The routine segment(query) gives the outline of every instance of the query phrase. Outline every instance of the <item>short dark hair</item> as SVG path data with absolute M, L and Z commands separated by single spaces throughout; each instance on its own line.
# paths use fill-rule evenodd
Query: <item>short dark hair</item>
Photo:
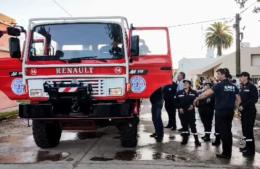
M 179 72 L 179 75 L 180 73 L 183 77 L 183 79 L 185 79 L 185 75 L 186 76 L 184 72 Z
M 239 76 L 239 77 L 243 76 L 248 78 L 248 80 L 251 80 L 250 75 L 248 72 L 242 72 Z
M 216 72 L 218 72 L 224 75 L 226 76 L 224 77 L 231 79 L 232 77 L 229 71 L 229 69 L 225 68 L 220 68 L 219 70 L 218 68 Z

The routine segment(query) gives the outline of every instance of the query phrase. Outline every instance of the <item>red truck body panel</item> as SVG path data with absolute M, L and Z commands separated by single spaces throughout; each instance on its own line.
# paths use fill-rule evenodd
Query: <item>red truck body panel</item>
M 131 89 L 129 92 L 126 86 L 126 95 L 119 97 L 98 97 L 97 100 L 117 100 L 136 99 L 149 98 L 154 91 L 164 86 L 172 83 L 173 72 L 172 69 L 172 60 L 168 27 L 140 27 L 129 31 L 128 46 L 131 44 L 131 36 L 134 31 L 144 31 L 157 30 L 164 31 L 166 34 L 167 54 L 161 55 L 142 55 L 134 57 L 130 56 L 129 71 L 129 81 L 131 85 Z M 75 64 L 71 64 L 60 61 L 32 61 L 28 60 L 25 64 L 29 67 L 25 69 L 25 75 L 36 78 L 39 76 L 47 78 L 49 77 L 63 75 L 71 76 L 70 79 L 75 75 L 90 75 L 94 77 L 96 76 L 109 75 L 124 75 L 127 73 L 126 67 L 122 66 L 108 66 L 92 67 L 91 64 L 124 64 L 126 59 L 120 59 L 118 60 L 108 60 L 104 61 L 94 60 L 84 60 L 80 63 Z M 34 102 L 45 100 L 49 98 L 29 98 L 28 92 L 26 87 L 23 88 L 22 81 L 22 60 L 9 58 L 0 58 L 0 90 L 4 92 L 11 100 L 30 100 Z M 66 64 L 67 67 L 50 67 L 53 65 L 59 65 L 63 66 Z M 73 71 L 67 71 L 65 70 L 69 68 Z M 89 65 L 86 67 L 82 67 L 82 65 Z M 128 53 L 130 54 L 130 46 Z

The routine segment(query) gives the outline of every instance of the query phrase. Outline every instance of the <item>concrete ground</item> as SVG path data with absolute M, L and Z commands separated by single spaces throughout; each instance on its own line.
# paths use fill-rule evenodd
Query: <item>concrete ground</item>
M 190 139 L 188 145 L 184 146 L 180 145 L 181 138 L 179 134 L 170 130 L 165 130 L 165 137 L 162 143 L 156 143 L 154 139 L 148 136 L 154 132 L 153 126 L 151 121 L 150 108 L 150 103 L 145 101 L 142 106 L 141 119 L 139 127 L 139 140 L 137 148 L 121 148 L 118 131 L 113 127 L 105 128 L 99 130 L 95 137 L 88 137 L 87 133 L 68 132 L 70 131 L 63 132 L 61 142 L 58 147 L 51 149 L 40 149 L 35 144 L 32 136 L 31 127 L 27 127 L 27 121 L 19 119 L 14 119 L 0 122 L 0 169 L 17 169 L 24 168 L 31 169 L 35 168 L 40 169 L 50 168 L 75 169 L 81 169 L 85 168 L 92 169 L 101 168 L 110 169 L 132 169 L 136 168 L 145 169 L 156 168 L 161 169 L 176 168 L 180 169 L 189 168 L 242 168 L 260 168 L 260 128 L 255 127 L 256 142 L 257 148 L 257 152 L 254 159 L 249 159 L 243 158 L 241 154 L 238 150 L 239 144 L 239 139 L 241 136 L 241 129 L 239 119 L 234 119 L 233 127 L 234 141 L 232 160 L 220 160 L 215 157 L 215 152 L 220 152 L 220 148 L 212 147 L 210 143 L 206 143 L 202 142 L 202 146 L 198 148 L 195 147 L 192 136 Z M 199 132 L 203 134 L 202 125 L 198 118 L 197 124 Z M 164 110 L 163 117 L 166 125 L 167 116 Z

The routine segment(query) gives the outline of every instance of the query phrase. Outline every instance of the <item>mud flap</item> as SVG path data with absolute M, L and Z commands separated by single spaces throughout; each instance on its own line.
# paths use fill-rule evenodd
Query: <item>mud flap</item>
M 19 107 L 19 117 L 24 118 L 49 118 L 53 117 L 54 114 L 53 113 L 51 104 L 39 104 L 35 105 L 31 104 L 20 104 Z

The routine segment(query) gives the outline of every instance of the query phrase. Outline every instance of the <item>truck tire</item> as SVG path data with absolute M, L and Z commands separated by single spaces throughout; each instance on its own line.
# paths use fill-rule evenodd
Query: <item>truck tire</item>
M 47 122 L 39 120 L 33 120 L 33 124 L 32 129 L 33 131 L 33 135 L 36 145 L 42 148 L 50 148 L 55 147 L 59 144 L 62 130 L 60 124 L 57 122 Z
M 128 121 L 123 122 L 118 126 L 121 138 L 121 144 L 123 147 L 127 147 L 129 148 L 138 146 L 137 145 L 137 137 L 138 127 L 139 119 L 140 118 L 136 117 L 135 118 Z

